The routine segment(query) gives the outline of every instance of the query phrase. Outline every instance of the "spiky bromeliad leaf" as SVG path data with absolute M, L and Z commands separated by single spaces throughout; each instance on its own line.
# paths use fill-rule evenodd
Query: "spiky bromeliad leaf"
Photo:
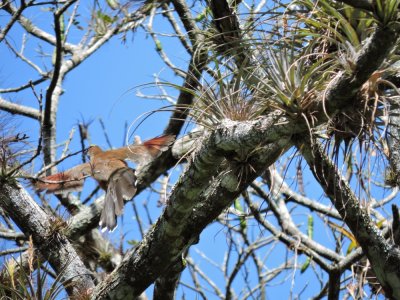
M 314 238 L 313 237 L 314 227 L 313 216 L 310 214 L 308 217 L 307 234 L 310 239 Z M 307 270 L 311 262 L 311 257 L 307 257 L 307 258 L 305 262 L 301 267 L 300 272 L 303 273 Z
M 397 21 L 398 10 L 400 2 L 400 0 L 376 0 L 376 3 L 375 16 L 378 22 L 380 22 L 383 26 L 387 26 L 389 23 Z
M 306 18 L 301 18 L 305 25 L 305 28 L 299 29 L 305 33 L 321 35 L 331 43 L 349 43 L 354 47 L 358 48 L 363 40 L 371 33 L 372 33 L 371 26 L 374 20 L 367 12 L 339 3 L 332 3 L 325 0 L 319 1 L 316 3 L 310 0 L 295 1 L 308 9 L 310 16 Z M 318 5 L 318 9 L 314 8 Z

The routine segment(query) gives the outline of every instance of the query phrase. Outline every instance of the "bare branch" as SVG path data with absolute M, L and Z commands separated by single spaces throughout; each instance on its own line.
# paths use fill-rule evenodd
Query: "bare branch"
M 13 103 L 4 99 L 0 98 L 0 109 L 1 109 L 8 112 L 12 114 L 16 114 L 28 117 L 34 119 L 39 120 L 41 119 L 41 115 L 39 110 L 25 106 L 18 104 Z
M 21 1 L 21 6 L 16 10 L 11 19 L 7 24 L 0 32 L 0 44 L 2 41 L 5 37 L 14 24 L 18 19 L 24 10 L 25 9 L 31 5 L 34 1 L 35 0 L 30 0 L 27 4 L 25 1 Z
M 57 44 L 56 37 L 44 31 L 37 27 L 27 18 L 26 19 L 23 15 L 19 15 L 18 21 L 21 25 L 27 32 L 48 43 L 54 46 Z M 18 10 L 12 5 L 10 1 L 7 1 L 5 6 L 3 7 L 5 11 L 12 15 L 16 15 Z M 68 52 L 73 52 L 76 50 L 76 46 L 74 46 L 68 43 L 64 43 L 64 50 Z

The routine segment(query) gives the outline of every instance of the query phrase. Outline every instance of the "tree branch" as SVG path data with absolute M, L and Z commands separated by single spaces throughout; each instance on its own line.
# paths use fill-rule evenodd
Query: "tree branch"
M 0 109 L 8 112 L 12 114 L 16 114 L 28 117 L 33 119 L 40 120 L 41 116 L 39 110 L 29 107 L 14 103 L 13 103 L 2 98 L 0 98 Z
M 33 24 L 30 20 L 26 18 L 22 15 L 20 15 L 18 19 L 18 21 L 23 28 L 27 32 L 40 39 L 54 46 L 57 44 L 56 37 L 42 30 Z M 10 1 L 6 1 L 6 5 L 3 7 L 5 11 L 12 15 L 16 15 L 18 10 L 12 5 Z M 72 53 L 77 47 L 68 43 L 64 43 L 64 50 L 68 52 Z
M 319 143 L 315 139 L 313 145 L 303 144 L 298 143 L 297 146 L 308 163 L 313 174 L 316 179 L 321 185 L 327 195 L 333 203 L 347 225 L 350 229 L 367 256 L 378 279 L 385 291 L 386 298 L 400 298 L 400 272 L 397 266 L 400 266 L 400 250 L 396 247 L 385 240 L 380 231 L 371 219 L 366 209 L 362 208 L 359 200 L 354 194 L 347 182 L 341 176 L 336 167 L 323 151 Z
M 377 27 L 373 34 L 359 52 L 355 61 L 354 70 L 349 74 L 345 73 L 344 71 L 339 73 L 327 91 L 325 96 L 322 97 L 320 104 L 323 104 L 329 116 L 336 113 L 336 112 L 352 105 L 354 97 L 365 82 L 369 79 L 373 72 L 379 69 L 386 58 L 397 42 L 400 34 L 395 21 L 391 26 L 381 27 Z M 318 109 L 316 111 L 322 111 L 324 110 Z
M 274 162 L 288 146 L 288 140 L 281 137 L 273 142 L 275 128 L 274 124 L 275 118 L 264 118 L 264 119 L 251 122 L 227 122 L 207 138 L 193 156 L 184 173 L 174 188 L 169 198 L 168 205 L 155 225 L 146 235 L 136 249 L 131 250 L 118 268 L 111 274 L 107 283 L 101 283 L 94 293 L 93 298 L 137 296 L 173 264 L 188 247 L 197 241 L 202 230 L 220 214 L 240 193 L 251 182 L 264 170 L 265 166 Z M 235 157 L 236 150 L 241 154 L 255 149 L 260 149 L 251 159 L 249 163 L 253 166 L 263 166 L 255 169 L 255 173 L 251 173 L 239 183 L 234 166 L 221 165 L 226 156 Z M 138 276 L 134 274 L 148 274 L 144 276 Z M 210 180 L 214 175 L 214 180 Z
M 77 254 L 74 248 L 60 230 L 56 229 L 55 220 L 51 220 L 48 216 L 28 194 L 19 184 L 15 183 L 12 186 L 3 179 L 1 183 L 0 205 L 8 214 L 27 236 L 32 235 L 33 241 L 35 246 L 42 254 L 61 277 L 61 281 L 65 286 L 70 296 L 75 295 L 80 292 L 85 291 L 94 287 L 90 274 Z

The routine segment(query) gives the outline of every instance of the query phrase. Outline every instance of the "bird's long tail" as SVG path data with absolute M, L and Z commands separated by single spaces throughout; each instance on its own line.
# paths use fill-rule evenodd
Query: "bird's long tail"
M 99 224 L 103 231 L 107 229 L 113 231 L 117 226 L 117 222 L 116 217 L 123 213 L 124 204 L 124 200 L 130 200 L 135 194 L 137 189 L 136 186 L 136 179 L 135 170 L 127 167 L 121 168 L 112 173 L 108 182 L 108 186 L 105 198 L 105 203 L 102 212 Z

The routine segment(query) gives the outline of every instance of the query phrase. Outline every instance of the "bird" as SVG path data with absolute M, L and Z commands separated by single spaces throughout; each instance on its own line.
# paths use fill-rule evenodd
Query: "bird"
M 129 167 L 126 160 L 136 163 L 138 170 L 169 148 L 174 142 L 176 136 L 170 135 L 162 135 L 146 141 L 141 144 L 135 144 L 120 148 L 103 151 L 99 146 L 95 145 L 90 146 L 87 150 L 87 154 L 90 160 L 86 163 L 80 164 L 68 170 L 44 177 L 37 178 L 33 183 L 36 190 L 48 193 L 60 194 L 82 190 L 83 185 L 86 178 L 90 177 L 94 178 L 102 189 L 106 191 L 104 207 L 101 214 L 99 225 L 103 231 L 108 230 L 113 231 L 117 226 L 117 216 L 123 214 L 124 200 L 131 200 L 136 193 L 137 178 L 135 170 Z

